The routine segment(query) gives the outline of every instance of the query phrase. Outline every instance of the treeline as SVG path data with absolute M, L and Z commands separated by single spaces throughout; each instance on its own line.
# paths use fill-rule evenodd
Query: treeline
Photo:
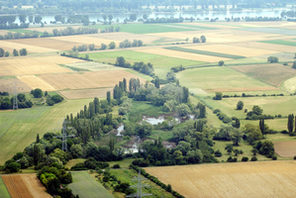
M 33 23 L 40 24 L 42 19 L 42 17 L 38 15 L 36 16 L 27 16 L 22 14 L 18 16 L 19 20 L 22 23 L 18 24 L 15 23 L 17 16 L 10 15 L 4 16 L 0 16 L 0 29 L 12 29 L 23 28 L 27 28 L 29 27 L 29 23 Z M 26 23 L 28 17 L 28 23 Z
M 15 99 L 14 97 L 10 97 L 9 95 L 2 96 L 1 94 L 0 99 L 0 109 L 2 110 L 13 109 L 13 103 L 16 98 L 18 105 L 18 108 L 22 109 L 23 108 L 31 108 L 33 105 L 32 101 L 26 98 L 25 94 L 19 93 Z
M 281 13 L 281 17 L 286 17 L 295 18 L 296 16 L 296 11 L 289 10 L 291 11 L 282 11 Z
M 184 20 L 185 19 L 181 17 L 179 18 L 172 18 L 174 17 L 168 18 L 163 18 L 165 17 L 159 18 L 158 17 L 154 19 L 153 18 L 151 19 L 146 19 L 145 18 L 144 23 L 182 23 Z
M 26 49 L 27 48 L 23 48 L 19 50 L 14 49 L 12 53 L 13 56 L 26 56 L 28 53 Z M 9 51 L 6 51 L 2 48 L 0 48 L 0 57 L 9 57 L 11 55 Z
M 36 38 L 61 36 L 77 35 L 84 34 L 94 34 L 98 33 L 98 29 L 97 28 L 93 28 L 83 27 L 75 29 L 71 27 L 67 27 L 66 29 L 58 30 L 59 29 L 54 29 L 52 33 L 49 33 L 46 31 L 42 33 L 42 32 L 31 31 L 23 33 L 15 32 L 17 33 L 8 32 L 8 33 L 4 35 L 0 35 L 0 40 L 20 39 L 31 38 Z
M 133 40 L 133 42 L 132 42 L 127 39 L 125 40 L 121 42 L 120 41 L 119 47 L 122 48 L 138 47 L 144 46 L 143 45 L 143 41 L 141 40 Z
M 115 66 L 123 67 L 126 68 L 130 68 L 135 70 L 139 72 L 150 76 L 154 76 L 154 69 L 152 64 L 150 63 L 144 64 L 146 63 L 140 62 L 136 62 L 132 65 L 125 60 L 124 57 L 117 57 L 116 60 Z

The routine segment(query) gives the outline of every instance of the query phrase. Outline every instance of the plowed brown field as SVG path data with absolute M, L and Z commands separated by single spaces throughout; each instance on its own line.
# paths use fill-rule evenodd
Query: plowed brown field
M 12 175 L 3 175 L 2 178 L 11 196 L 11 198 L 51 198 L 51 196 L 45 192 L 45 188 L 42 186 L 40 182 L 36 176 L 36 174 L 14 174 Z

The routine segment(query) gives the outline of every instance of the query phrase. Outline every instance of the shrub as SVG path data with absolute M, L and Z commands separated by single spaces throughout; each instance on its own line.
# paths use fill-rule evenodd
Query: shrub
M 272 155 L 272 160 L 277 160 L 277 156 L 275 154 L 273 157 Z
M 250 159 L 247 157 L 242 157 L 242 161 L 241 159 L 242 162 L 246 162 Z
M 221 154 L 220 150 L 216 150 L 218 151 L 215 151 L 214 155 L 215 153 L 215 157 L 221 157 L 222 156 L 222 152 Z
M 251 161 L 257 161 L 258 160 L 256 156 L 253 156 L 251 159 Z
M 119 164 L 115 164 L 111 167 L 114 169 L 119 169 L 120 167 L 120 165 Z
M 222 60 L 218 62 L 219 67 L 220 66 L 223 66 L 224 65 L 224 61 Z

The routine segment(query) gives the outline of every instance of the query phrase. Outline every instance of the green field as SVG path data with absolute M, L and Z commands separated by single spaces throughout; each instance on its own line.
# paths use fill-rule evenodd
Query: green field
M 181 25 L 179 29 L 179 27 L 165 24 L 149 24 L 135 23 L 133 24 L 122 24 L 116 25 L 113 27 L 118 27 L 120 28 L 120 32 L 125 32 L 139 34 L 159 33 L 170 32 L 192 31 L 196 30 L 196 28 L 192 27 L 182 27 Z M 103 29 L 107 28 L 110 26 L 100 25 L 96 25 L 93 27 L 99 27 L 97 28 Z
M 137 183 L 135 179 L 135 176 L 136 178 L 138 174 L 133 170 L 124 168 L 120 168 L 122 169 L 112 169 L 110 170 L 111 174 L 116 176 L 120 181 L 128 183 L 131 185 L 136 185 Z M 143 187 L 143 193 L 148 193 L 153 195 L 150 197 L 158 197 L 173 198 L 174 196 L 158 186 L 149 180 L 145 179 L 142 183 L 146 185 L 147 185 L 147 187 Z M 142 175 L 141 177 L 143 178 Z
M 113 198 L 112 194 L 107 191 L 99 182 L 86 171 L 77 171 L 73 172 L 70 173 L 72 173 L 73 181 L 69 186 L 71 190 L 72 190 L 74 194 L 78 194 L 80 198 L 95 198 L 93 197 L 100 198 Z
M 164 114 L 161 107 L 156 106 L 152 105 L 147 102 L 148 103 L 143 102 L 133 101 L 132 104 L 129 114 L 129 120 L 134 121 L 140 121 L 144 115 L 147 116 L 156 117 L 160 115 Z
M 191 53 L 204 55 L 220 57 L 224 58 L 239 59 L 245 58 L 247 57 L 234 55 L 229 54 L 225 54 L 221 53 L 208 51 L 192 49 L 179 47 L 166 47 L 165 49 L 173 50 L 178 51 Z
M 287 40 L 268 40 L 264 41 L 261 41 L 259 42 L 273 44 L 283 45 L 292 46 L 296 46 L 296 42 L 295 41 Z
M 155 73 L 161 77 L 165 77 L 166 73 L 170 71 L 170 67 L 171 68 L 175 66 L 183 65 L 184 67 L 194 65 L 199 65 L 204 63 L 202 62 L 196 61 L 177 58 L 166 56 L 152 54 L 139 52 L 128 50 L 120 50 L 122 51 L 105 52 L 93 53 L 89 53 L 89 58 L 99 62 L 105 63 L 109 63 L 113 64 L 116 62 L 116 58 L 120 56 L 124 57 L 127 61 L 131 63 L 136 62 L 141 62 L 147 63 L 149 62 L 153 64 L 155 71 Z
M 204 68 L 188 69 L 184 71 L 178 73 L 177 76 L 180 81 L 181 85 L 188 87 L 190 91 L 196 94 L 200 94 L 201 90 L 200 89 L 204 90 L 208 92 L 218 92 L 216 91 L 225 92 L 247 91 L 266 90 L 274 89 L 274 88 L 264 83 L 254 79 L 239 72 L 233 70 L 227 67 L 206 67 Z
M 234 111 L 236 105 L 239 100 L 243 101 L 244 105 L 244 109 L 247 108 L 245 109 L 251 110 L 253 106 L 253 105 L 257 105 L 261 107 L 264 111 L 263 114 L 276 115 L 280 114 L 283 116 L 287 116 L 287 115 L 295 112 L 296 110 L 296 102 L 295 97 L 291 96 L 280 96 L 276 97 L 260 97 L 240 98 L 224 98 L 223 100 L 215 102 L 218 103 L 222 108 L 222 105 L 224 109 L 227 108 L 231 109 Z
M 41 136 L 45 133 L 51 131 L 58 131 L 61 129 L 62 123 L 66 115 L 72 112 L 75 113 L 81 110 L 85 104 L 89 103 L 90 99 L 83 99 L 81 100 L 73 100 L 65 101 L 52 107 L 48 106 L 35 106 L 29 109 L 22 109 L 15 111 L 0 111 L 0 143 L 2 150 L 0 156 L 0 164 L 2 164 L 16 153 L 21 151 L 32 142 L 34 141 L 38 132 Z
M 0 197 L 3 198 L 10 198 L 9 192 L 8 191 L 3 181 L 1 175 L 0 177 Z

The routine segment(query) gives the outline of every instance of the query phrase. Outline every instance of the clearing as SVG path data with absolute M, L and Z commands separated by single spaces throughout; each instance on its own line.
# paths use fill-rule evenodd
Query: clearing
M 179 166 L 145 168 L 147 172 L 155 176 L 166 184 L 171 184 L 172 188 L 186 197 L 191 198 L 196 198 L 200 197 L 204 198 L 227 197 L 243 198 L 282 197 L 293 197 L 296 193 L 295 184 L 296 186 L 296 161 L 270 161 L 268 162 L 250 162 L 228 163 Z

